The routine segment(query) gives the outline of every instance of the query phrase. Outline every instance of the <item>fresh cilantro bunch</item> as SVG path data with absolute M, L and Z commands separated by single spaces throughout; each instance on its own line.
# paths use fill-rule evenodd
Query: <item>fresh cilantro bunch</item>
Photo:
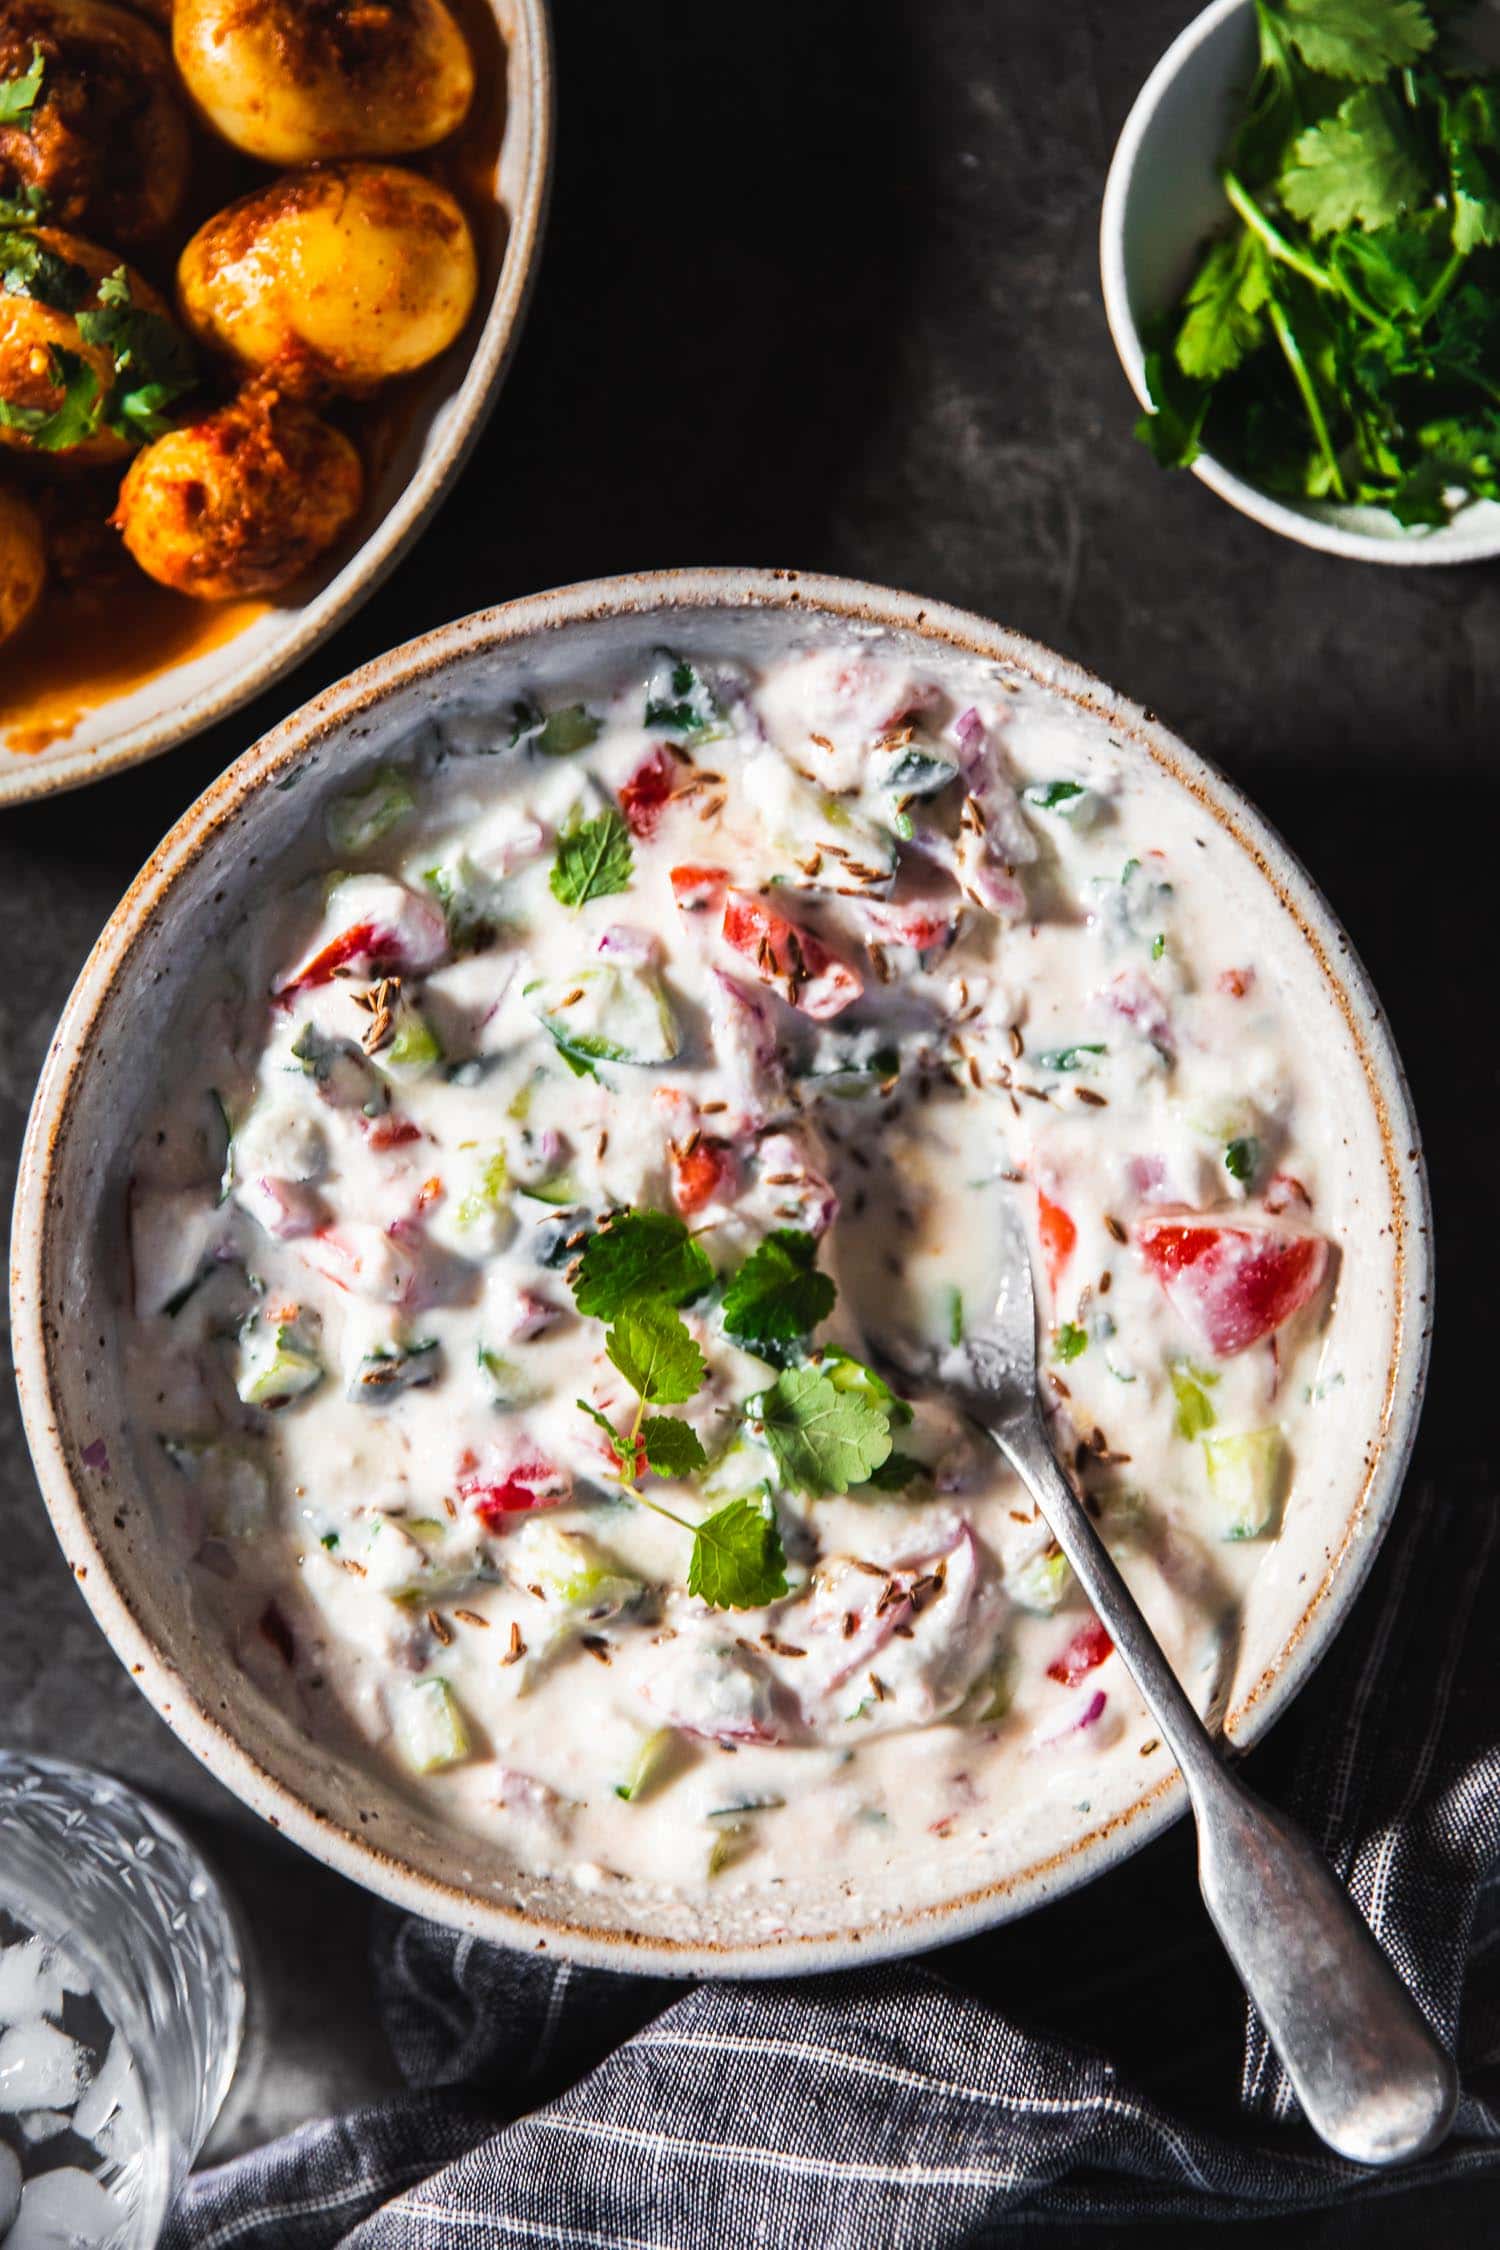
M 710 1260 L 679 1216 L 640 1208 L 621 1213 L 589 1238 L 571 1282 L 579 1313 L 606 1321 L 605 1353 L 638 1400 L 630 1426 L 622 1432 L 592 1404 L 580 1398 L 577 1406 L 604 1431 L 621 1485 L 634 1499 L 677 1524 L 694 1538 L 687 1589 L 716 1607 L 759 1608 L 787 1593 L 784 1547 L 765 1492 L 743 1494 L 695 1526 L 640 1489 L 647 1473 L 682 1480 L 705 1471 L 709 1460 L 696 1431 L 682 1418 L 647 1409 L 688 1403 L 706 1380 L 704 1356 L 677 1308 L 706 1294 L 716 1280 Z M 811 1347 L 811 1332 L 834 1309 L 834 1282 L 816 1268 L 816 1239 L 799 1230 L 777 1229 L 728 1278 L 718 1305 L 725 1333 L 780 1370 L 771 1387 L 747 1400 L 741 1412 L 747 1429 L 770 1451 L 783 1487 L 817 1498 L 863 1486 L 897 1491 L 926 1473 L 919 1462 L 893 1451 L 892 1429 L 913 1416 L 879 1375 L 835 1346 Z
M 1165 466 L 1187 466 L 1204 450 L 1264 491 L 1283 497 L 1380 505 L 1406 525 L 1440 525 L 1471 497 L 1500 498 L 1500 83 L 1463 45 L 1463 21 L 1473 7 L 1433 0 L 1255 0 L 1260 63 L 1224 166 L 1227 227 L 1208 244 L 1179 304 L 1148 336 L 1147 378 L 1155 409 L 1136 431 Z

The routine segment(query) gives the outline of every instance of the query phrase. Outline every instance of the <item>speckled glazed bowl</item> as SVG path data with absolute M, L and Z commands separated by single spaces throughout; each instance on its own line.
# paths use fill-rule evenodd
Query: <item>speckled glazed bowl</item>
M 653 1894 L 623 1880 L 600 1889 L 534 1879 L 493 1845 L 444 1827 L 390 1777 L 344 1763 L 298 1734 L 194 1613 L 188 1576 L 172 1568 L 124 1436 L 113 1335 L 122 1317 L 124 1168 L 196 966 L 321 808 L 430 717 L 558 689 L 579 673 L 666 641 L 687 653 L 756 658 L 788 640 L 832 636 L 918 651 L 926 667 L 995 664 L 1105 718 L 1123 752 L 1156 762 L 1245 852 L 1267 916 L 1291 931 L 1362 1224 L 1348 1236 L 1331 1337 L 1345 1344 L 1340 1410 L 1299 1465 L 1297 1504 L 1254 1580 L 1232 1664 L 1226 1723 L 1236 1743 L 1255 1741 L 1307 1679 L 1348 1609 L 1394 1509 L 1417 1418 L 1425 1370 L 1430 1259 L 1425 1178 L 1400 1067 L 1374 997 L 1344 935 L 1306 875 L 1236 790 L 1151 718 L 1066 661 L 980 618 L 870 586 L 794 573 L 702 570 L 625 578 L 549 592 L 471 617 L 396 651 L 336 686 L 263 739 L 213 784 L 161 845 L 106 928 L 66 1009 L 38 1092 L 23 1160 L 14 1242 L 15 1352 L 27 1431 L 45 1497 L 71 1568 L 114 1647 L 168 1723 L 227 1786 L 312 1853 L 401 1905 L 494 1939 L 624 1968 L 757 1975 L 830 1967 L 935 1945 L 1021 1913 L 1106 1870 L 1180 1814 L 1186 1799 L 1178 1777 L 1090 1767 L 1087 1787 L 1037 1791 L 1005 1828 L 957 1859 L 943 1846 L 909 1855 L 855 1901 L 814 1873 L 777 1927 L 766 1907 Z
M 251 619 L 216 644 L 211 629 L 200 646 L 105 698 L 84 697 L 72 723 L 41 749 L 28 746 L 29 728 L 0 694 L 0 805 L 77 787 L 158 755 L 232 713 L 312 652 L 373 592 L 424 528 L 463 467 L 500 391 L 522 324 L 541 245 L 550 181 L 554 118 L 553 65 L 547 0 L 470 0 L 464 14 L 481 25 L 491 16 L 499 36 L 490 70 L 504 82 L 492 90 L 499 112 L 493 179 L 498 223 L 480 235 L 479 302 L 470 322 L 454 346 L 408 387 L 380 451 L 355 531 L 279 602 L 250 605 Z

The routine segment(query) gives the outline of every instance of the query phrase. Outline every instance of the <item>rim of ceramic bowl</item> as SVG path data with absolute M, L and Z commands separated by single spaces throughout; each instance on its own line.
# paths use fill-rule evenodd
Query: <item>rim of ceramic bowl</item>
M 491 301 L 458 387 L 456 407 L 441 442 L 336 575 L 307 606 L 297 626 L 263 653 L 177 706 L 169 715 L 152 717 L 99 747 L 43 752 L 32 758 L 0 757 L 0 807 L 74 790 L 163 754 L 233 714 L 280 679 L 357 612 L 423 533 L 459 475 L 495 407 L 523 328 L 536 276 L 551 193 L 555 136 L 555 68 L 549 0 L 505 0 L 520 36 L 506 32 L 508 52 L 520 54 L 516 88 L 507 90 L 507 134 L 517 117 L 525 132 L 525 167 L 513 207 L 508 210 L 505 246 Z
M 1101 208 L 1099 255 L 1105 316 L 1120 361 L 1138 403 L 1149 412 L 1153 405 L 1146 379 L 1144 346 L 1131 303 L 1125 260 L 1125 218 L 1137 168 L 1167 91 L 1199 48 L 1215 36 L 1227 20 L 1253 7 L 1253 0 L 1213 0 L 1169 45 L 1150 73 L 1131 108 L 1112 156 Z M 1351 523 L 1285 503 L 1253 486 L 1211 455 L 1202 452 L 1191 465 L 1192 475 L 1237 510 L 1272 532 L 1310 548 L 1343 558 L 1399 567 L 1439 567 L 1491 559 L 1500 553 L 1500 526 L 1466 533 L 1461 515 L 1436 532 L 1366 532 Z
M 395 690 L 439 677 L 449 666 L 597 620 L 638 617 L 646 630 L 671 613 L 770 612 L 908 632 L 953 653 L 1006 664 L 1108 723 L 1194 797 L 1249 857 L 1293 918 L 1347 1026 L 1380 1128 L 1394 1236 L 1393 1336 L 1378 1431 L 1368 1447 L 1359 1492 L 1345 1522 L 1332 1534 L 1328 1562 L 1279 1653 L 1228 1712 L 1226 1730 L 1239 1748 L 1257 1741 L 1305 1683 L 1349 1609 L 1393 1514 L 1416 1430 L 1427 1367 L 1431 1278 L 1430 1215 L 1426 1174 L 1401 1063 L 1365 969 L 1310 876 L 1236 786 L 1147 712 L 1031 639 L 948 605 L 852 580 L 774 569 L 701 568 L 630 575 L 540 592 L 453 622 L 375 659 L 292 714 L 211 783 L 159 846 L 105 927 L 78 979 L 51 1046 L 28 1124 L 17 1193 L 12 1254 L 14 1356 L 25 1429 L 44 1499 L 76 1581 L 115 1650 L 172 1730 L 236 1795 L 316 1857 L 396 1904 L 494 1940 L 606 1966 L 659 1973 L 763 1976 L 810 1971 L 922 1951 L 1010 1919 L 1105 1872 L 1180 1816 L 1187 1801 L 1179 1774 L 1164 1775 L 1127 1809 L 1031 1867 L 879 1927 L 744 1946 L 665 1939 L 541 1918 L 424 1874 L 309 1804 L 250 1752 L 152 1641 L 104 1559 L 53 1408 L 53 1362 L 65 1346 L 40 1294 L 66 1221 L 51 1178 L 99 1020 L 127 986 L 144 936 L 171 911 L 172 890 L 251 798 Z

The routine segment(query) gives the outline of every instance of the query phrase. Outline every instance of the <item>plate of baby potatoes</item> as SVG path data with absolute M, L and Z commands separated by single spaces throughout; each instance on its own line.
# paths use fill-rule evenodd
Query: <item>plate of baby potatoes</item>
M 545 215 L 552 132 L 551 53 L 544 0 L 5 0 L 0 7 L 0 802 L 72 787 L 168 749 L 264 689 L 347 616 L 418 533 L 457 474 L 495 399 L 523 316 Z

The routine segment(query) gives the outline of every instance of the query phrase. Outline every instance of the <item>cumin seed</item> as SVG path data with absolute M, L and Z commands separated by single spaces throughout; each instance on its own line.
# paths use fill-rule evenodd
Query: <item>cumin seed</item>
M 446 1622 L 436 1610 L 429 1609 L 426 1614 L 426 1621 L 433 1634 L 443 1646 L 451 1645 L 453 1635 Z
M 507 1652 L 501 1660 L 502 1664 L 509 1666 L 520 1660 L 528 1652 L 518 1622 L 512 1619 Z
M 490 1629 L 490 1621 L 478 1613 L 471 1610 L 461 1608 L 455 1610 L 454 1615 L 457 1620 L 469 1625 L 482 1629 Z
M 1111 1215 L 1106 1214 L 1103 1222 L 1107 1233 L 1118 1243 L 1123 1244 L 1128 1240 L 1126 1231 L 1119 1221 Z

